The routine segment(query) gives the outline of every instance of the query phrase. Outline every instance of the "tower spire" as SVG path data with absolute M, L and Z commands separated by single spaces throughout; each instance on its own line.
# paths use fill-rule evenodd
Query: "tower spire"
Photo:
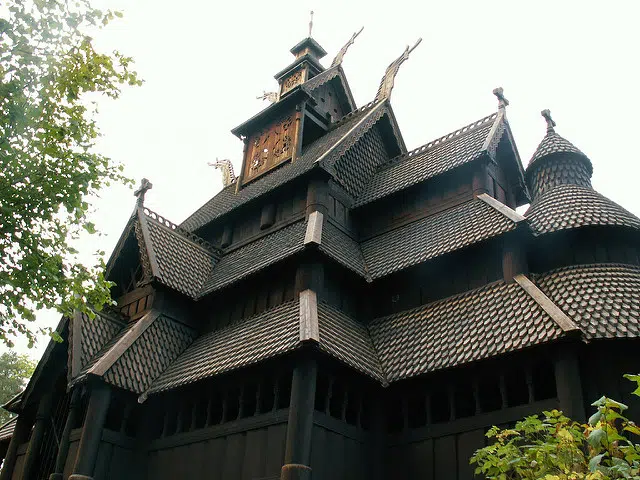
M 309 30 L 309 37 L 312 37 L 313 19 L 313 17 L 314 13 L 312 9 L 310 12 Z
M 555 121 L 552 119 L 551 114 L 549 109 L 541 110 L 541 114 L 545 120 L 547 124 L 547 132 L 555 132 L 554 128 L 556 125 Z

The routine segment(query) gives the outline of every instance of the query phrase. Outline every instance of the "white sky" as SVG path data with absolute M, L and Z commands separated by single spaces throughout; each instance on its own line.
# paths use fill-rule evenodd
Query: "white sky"
M 307 35 L 309 10 L 315 10 L 313 37 L 329 52 L 323 62 L 327 67 L 337 51 L 360 26 L 366 26 L 342 63 L 358 106 L 372 100 L 387 65 L 420 36 L 424 40 L 398 72 L 391 103 L 409 150 L 496 111 L 497 102 L 491 91 L 501 85 L 511 103 L 506 112 L 525 167 L 546 129 L 539 111 L 549 107 L 560 133 L 588 155 L 594 164 L 593 187 L 640 217 L 640 200 L 636 196 L 639 156 L 633 142 L 637 135 L 640 104 L 638 59 L 640 4 L 637 0 L 590 1 L 437 1 L 304 1 L 292 2 L 246 1 L 225 2 L 186 0 L 175 2 L 143 0 L 101 0 L 98 5 L 123 11 L 125 15 L 96 37 L 101 49 L 117 49 L 133 58 L 145 85 L 125 90 L 119 100 L 101 103 L 99 122 L 103 135 L 99 151 L 126 165 L 126 173 L 137 180 L 147 176 L 155 186 L 146 197 L 146 205 L 177 224 L 222 188 L 220 174 L 206 164 L 217 157 L 231 159 L 239 173 L 242 144 L 229 131 L 267 105 L 254 97 L 277 88 L 273 75 L 293 61 L 289 49 Z M 96 222 L 105 235 L 80 246 L 88 256 L 100 247 L 110 254 L 135 204 L 131 190 L 112 186 L 96 204 Z M 19 341 L 16 349 L 39 358 L 46 346 L 46 338 L 30 351 Z M 43 313 L 37 322 L 55 326 L 59 316 Z

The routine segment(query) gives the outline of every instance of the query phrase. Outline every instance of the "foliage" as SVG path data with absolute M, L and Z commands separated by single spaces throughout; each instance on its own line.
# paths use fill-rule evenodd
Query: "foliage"
M 0 405 L 3 405 L 20 392 L 26 385 L 27 380 L 30 378 L 37 364 L 27 355 L 19 355 L 14 352 L 7 352 L 0 355 Z M 4 409 L 0 409 L 0 425 L 5 423 L 10 419 L 12 415 Z
M 516 423 L 514 428 L 501 429 L 494 426 L 487 432 L 487 437 L 494 439 L 494 443 L 476 451 L 470 462 L 478 464 L 475 474 L 483 474 L 487 479 L 512 480 L 538 479 L 551 480 L 595 480 L 633 478 L 640 479 L 640 444 L 635 443 L 629 438 L 637 440 L 640 433 L 640 428 L 622 414 L 628 406 L 603 396 L 591 405 L 597 409 L 585 424 L 573 421 L 556 410 L 543 412 L 543 418 L 534 415 Z M 640 396 L 640 375 L 624 375 L 629 379 L 638 383 L 638 387 L 633 394 Z
M 84 232 L 95 233 L 96 228 L 89 219 L 91 198 L 103 187 L 113 182 L 127 182 L 121 166 L 94 151 L 99 132 L 95 121 L 96 103 L 88 98 L 88 94 L 100 94 L 117 99 L 123 84 L 137 85 L 141 83 L 130 67 L 132 60 L 116 52 L 107 54 L 96 51 L 88 32 L 102 27 L 121 14 L 92 8 L 87 0 L 6 0 L 0 7 L 0 339 L 12 347 L 12 338 L 19 334 L 26 335 L 31 346 L 36 334 L 27 322 L 34 320 L 36 310 L 54 307 L 65 315 L 78 308 L 92 316 L 89 305 L 98 310 L 110 300 L 109 283 L 103 277 L 102 252 L 97 252 L 96 267 L 86 267 L 78 260 L 78 252 L 70 245 Z

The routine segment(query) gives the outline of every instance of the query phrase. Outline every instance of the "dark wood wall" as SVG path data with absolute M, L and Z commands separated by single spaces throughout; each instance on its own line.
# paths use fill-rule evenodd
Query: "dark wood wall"
M 156 440 L 149 445 L 145 479 L 153 480 L 196 479 L 219 480 L 254 480 L 268 477 L 279 478 L 280 470 L 284 460 L 284 452 L 286 437 L 286 421 L 289 410 L 281 410 L 278 414 L 244 419 L 229 425 L 220 425 L 187 434 Z
M 94 474 L 94 480 L 127 480 L 135 478 L 134 473 L 134 456 L 135 444 L 134 439 L 124 436 L 119 433 L 111 430 L 105 429 L 102 435 L 102 441 L 98 453 Z M 75 429 L 71 434 L 69 450 L 64 470 L 63 478 L 66 479 L 71 475 L 76 459 L 82 429 Z

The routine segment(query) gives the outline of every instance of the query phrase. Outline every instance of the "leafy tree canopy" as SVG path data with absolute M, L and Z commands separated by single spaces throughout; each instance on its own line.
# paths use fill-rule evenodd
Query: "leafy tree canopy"
M 31 376 L 37 364 L 27 355 L 19 355 L 14 352 L 8 352 L 0 355 L 0 404 L 4 404 L 20 392 L 25 387 L 28 380 Z M 4 409 L 0 409 L 0 425 L 5 423 L 10 419 L 12 415 Z
M 640 479 L 640 444 L 636 443 L 640 438 L 640 427 L 623 415 L 626 405 L 606 397 L 602 397 L 591 405 L 597 409 L 585 424 L 573 421 L 558 411 L 543 412 L 543 418 L 535 415 L 518 422 L 513 428 L 502 429 L 492 426 L 487 435 L 494 443 L 476 451 L 470 462 L 477 464 L 475 474 L 482 474 L 486 479 L 507 480 L 593 480 Z M 640 397 L 640 375 L 624 375 L 638 384 L 634 394 Z
M 96 152 L 94 146 L 99 133 L 95 120 L 96 106 L 86 95 L 95 93 L 117 98 L 123 85 L 140 85 L 137 74 L 130 69 L 132 60 L 117 52 L 107 53 L 96 51 L 89 33 L 109 23 L 118 13 L 91 8 L 88 0 L 7 0 L 0 5 L 0 339 L 10 346 L 15 335 L 26 335 L 31 346 L 35 338 L 35 330 L 28 322 L 34 320 L 36 310 L 53 307 L 66 315 L 76 307 L 90 315 L 89 306 L 97 310 L 110 301 L 109 284 L 103 277 L 102 252 L 97 252 L 96 266 L 87 267 L 80 262 L 72 243 L 82 232 L 95 233 L 96 228 L 89 218 L 89 201 L 103 187 L 113 182 L 128 182 L 122 174 L 122 166 Z

